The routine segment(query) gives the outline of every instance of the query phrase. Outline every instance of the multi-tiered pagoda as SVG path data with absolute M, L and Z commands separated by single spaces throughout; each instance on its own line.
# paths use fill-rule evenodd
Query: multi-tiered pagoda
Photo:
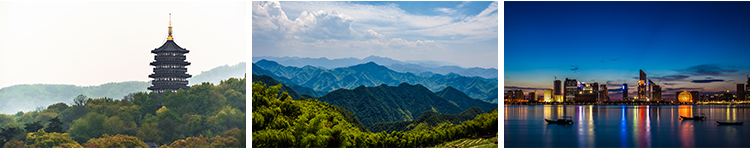
M 189 89 L 187 78 L 193 77 L 187 73 L 187 66 L 191 64 L 185 61 L 186 59 L 185 54 L 189 52 L 189 50 L 182 48 L 175 43 L 172 36 L 171 15 L 170 15 L 169 27 L 167 41 L 162 46 L 151 51 L 151 53 L 156 54 L 155 61 L 150 63 L 151 66 L 154 66 L 153 73 L 148 77 L 153 78 L 152 85 L 146 89 L 159 93 L 166 91 L 175 91 L 179 89 Z

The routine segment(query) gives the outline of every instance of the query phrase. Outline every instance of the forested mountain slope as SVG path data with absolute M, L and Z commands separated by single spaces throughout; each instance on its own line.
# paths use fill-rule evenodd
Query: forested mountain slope
M 376 123 L 385 122 L 413 120 L 424 112 L 430 110 L 444 114 L 455 114 L 460 113 L 463 109 L 443 98 L 437 95 L 428 89 L 421 85 L 413 85 L 402 83 L 396 87 L 392 86 L 382 85 L 375 87 L 369 87 L 361 86 L 351 90 L 341 89 L 331 92 L 318 99 L 329 104 L 343 107 L 352 112 L 366 127 Z
M 482 78 L 476 77 L 471 78 L 453 74 L 444 75 L 436 74 L 429 77 L 415 75 L 411 73 L 402 73 L 391 70 L 386 67 L 370 62 L 349 67 L 327 70 L 309 66 L 302 68 L 282 65 L 272 61 L 264 60 L 260 60 L 254 64 L 276 76 L 287 78 L 293 82 L 301 86 L 311 88 L 319 92 L 329 92 L 340 88 L 351 89 L 362 85 L 367 86 L 376 86 L 382 84 L 394 86 L 401 83 L 420 84 L 433 91 L 438 91 L 450 86 L 455 88 L 460 91 L 465 93 L 472 98 L 476 98 L 485 101 L 490 102 L 496 99 L 497 92 L 490 92 L 492 89 L 497 90 L 498 85 L 497 81 L 487 81 Z

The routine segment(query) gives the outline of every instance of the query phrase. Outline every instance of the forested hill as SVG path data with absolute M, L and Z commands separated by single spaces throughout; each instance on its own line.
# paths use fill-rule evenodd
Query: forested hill
M 487 111 L 498 108 L 498 104 L 494 104 L 486 102 L 476 99 L 474 99 L 454 88 L 450 86 L 440 91 L 436 92 L 435 92 L 438 96 L 442 97 L 454 103 L 460 107 L 461 109 L 465 109 L 471 107 L 478 107 L 485 111 Z
M 230 78 L 222 81 L 218 84 L 204 83 L 191 86 L 188 90 L 182 89 L 173 92 L 169 91 L 162 93 L 147 92 L 142 91 L 133 93 L 122 99 L 102 98 L 88 98 L 82 95 L 75 97 L 76 102 L 69 105 L 62 103 L 55 103 L 39 111 L 21 112 L 14 114 L 0 114 L 0 143 L 5 147 L 39 147 L 43 148 L 64 147 L 98 147 L 102 148 L 137 147 L 145 147 L 145 142 L 154 142 L 165 147 L 245 147 L 246 107 L 246 78 Z
M 420 84 L 433 91 L 438 91 L 450 86 L 468 95 L 469 97 L 479 99 L 488 102 L 492 102 L 498 98 L 498 93 L 491 90 L 497 91 L 498 81 L 487 81 L 482 78 L 476 77 L 471 78 L 454 74 L 443 75 L 437 74 L 428 77 L 415 75 L 411 73 L 402 73 L 391 70 L 384 66 L 371 62 L 348 67 L 329 70 L 322 69 L 310 66 L 306 66 L 302 68 L 282 65 L 272 61 L 265 60 L 261 60 L 253 64 L 267 71 L 266 74 L 272 74 L 279 77 L 287 78 L 292 82 L 304 87 L 308 87 L 314 89 L 315 91 L 328 92 L 341 88 L 348 89 L 352 89 L 361 85 L 368 86 L 376 86 L 382 84 L 390 85 L 394 86 L 404 82 L 411 84 Z
M 432 110 L 444 114 L 456 114 L 464 111 L 459 106 L 437 95 L 428 89 L 421 85 L 413 85 L 402 83 L 396 87 L 392 86 L 382 85 L 375 87 L 369 87 L 361 86 L 351 90 L 341 89 L 331 92 L 319 98 L 319 100 L 334 105 L 340 106 L 352 112 L 366 127 L 376 123 L 387 122 L 413 120 L 425 111 Z
M 241 62 L 231 66 L 227 65 L 216 67 L 211 69 L 207 71 L 202 71 L 201 73 L 194 76 L 188 80 L 190 85 L 201 84 L 199 83 L 207 82 L 217 84 L 222 80 L 225 80 L 229 78 L 241 78 L 245 77 L 246 71 L 246 62 Z
M 96 86 L 81 86 L 57 84 L 27 84 L 10 86 L 0 89 L 0 113 L 7 114 L 13 114 L 19 111 L 27 112 L 34 110 L 38 107 L 45 107 L 55 103 L 61 102 L 71 104 L 74 98 L 81 94 L 93 98 L 100 98 L 104 97 L 113 98 L 122 98 L 131 93 L 145 91 L 147 87 L 151 85 L 150 82 L 140 81 L 129 81 L 127 82 L 116 82 L 104 84 Z M 236 65 L 230 66 L 220 66 L 197 75 L 187 80 L 192 84 L 196 83 L 209 82 L 214 84 L 218 84 L 220 80 L 225 80 L 231 77 L 238 78 L 243 78 L 246 70 L 244 61 Z
M 345 120 L 345 115 L 340 114 L 333 105 L 313 99 L 306 99 L 294 100 L 290 97 L 278 94 L 280 86 L 267 86 L 261 82 L 253 82 L 252 91 L 252 143 L 253 147 L 303 147 L 307 148 L 316 147 L 378 147 L 385 148 L 408 147 L 427 147 L 462 138 L 474 138 L 480 136 L 498 136 L 498 113 L 496 109 L 476 116 L 471 120 L 463 122 L 459 125 L 447 124 L 437 124 L 441 127 L 430 127 L 418 130 L 375 133 L 362 131 Z
M 5 114 L 13 114 L 20 111 L 31 111 L 38 107 L 45 107 L 55 103 L 62 102 L 69 104 L 73 104 L 73 99 L 77 96 L 81 94 L 94 98 L 100 98 L 104 97 L 115 98 L 121 98 L 131 93 L 141 91 L 145 91 L 147 87 L 151 85 L 150 82 L 130 81 L 128 82 L 109 83 L 96 86 L 81 86 L 54 84 L 50 84 L 16 85 L 0 89 L 0 113 Z
M 417 130 L 417 131 L 425 129 L 432 127 L 441 127 L 440 124 L 444 124 L 448 123 L 455 124 L 459 124 L 464 121 L 470 120 L 476 118 L 474 117 L 481 114 L 485 112 L 477 107 L 471 107 L 459 114 L 439 114 L 431 110 L 426 111 L 417 118 L 411 121 L 387 122 L 379 123 L 369 126 L 368 129 L 372 132 L 377 133 L 383 131 L 390 133 L 394 131 L 406 131 Z

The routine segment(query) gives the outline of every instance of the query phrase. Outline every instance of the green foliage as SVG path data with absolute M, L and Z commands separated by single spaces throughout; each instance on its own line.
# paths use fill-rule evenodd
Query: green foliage
M 36 121 L 38 122 L 34 122 L 26 124 L 25 123 L 25 128 L 23 128 L 27 131 L 25 132 L 35 132 L 43 128 L 44 126 L 40 123 L 42 122 Z
M 34 132 L 41 130 L 60 133 L 67 131 L 66 135 L 81 144 L 93 139 L 97 142 L 86 143 L 86 147 L 102 147 L 102 143 L 115 139 L 130 140 L 134 138 L 148 142 L 169 143 L 179 139 L 202 135 L 209 140 L 214 139 L 223 141 L 219 142 L 209 141 L 206 145 L 213 147 L 245 147 L 245 141 L 245 94 L 245 78 L 240 79 L 232 78 L 223 81 L 217 85 L 206 83 L 194 86 L 186 90 L 179 90 L 175 92 L 155 93 L 138 92 L 129 94 L 121 100 L 117 100 L 110 98 L 89 98 L 84 95 L 79 95 L 78 104 L 69 106 L 64 103 L 57 103 L 49 106 L 44 110 L 25 112 L 20 112 L 16 115 L 0 114 L 0 125 L 1 131 L 0 144 L 16 140 L 26 140 L 28 136 L 23 133 L 24 129 Z M 27 145 L 35 142 L 24 141 Z M 122 147 L 116 145 L 112 147 Z
M 93 112 L 90 112 L 83 117 L 74 121 L 72 125 L 68 131 L 73 137 L 73 139 L 79 142 L 84 142 L 90 139 L 95 137 L 102 136 L 102 134 L 106 134 L 106 131 L 103 126 L 105 122 L 108 118 L 105 115 Z
M 113 136 L 111 135 L 105 134 L 100 138 L 93 138 L 87 141 L 83 146 L 86 146 L 88 148 L 148 148 L 148 146 L 142 141 L 136 137 L 131 136 L 127 135 L 118 134 Z
M 45 131 L 52 132 L 56 132 L 61 133 L 65 132 L 63 130 L 63 124 L 58 117 L 56 117 L 54 118 L 49 120 L 49 121 L 46 128 L 45 127 Z
M 15 141 L 11 141 L 6 143 L 5 142 L 3 148 L 27 148 L 27 147 L 24 143 L 23 141 L 17 140 L 13 140 Z
M 77 142 L 71 139 L 67 133 L 46 133 L 43 129 L 36 132 L 28 133 L 26 139 L 25 144 L 29 147 L 54 148 L 52 147 L 59 148 L 57 147 L 68 148 L 82 148 L 82 146 Z
M 24 135 L 24 131 L 19 128 L 13 127 L 8 127 L 6 128 L 0 128 L 0 144 L 5 144 L 6 142 L 10 142 L 16 138 L 20 136 L 18 135 Z
M 369 87 L 361 86 L 351 90 L 340 89 L 329 93 L 318 99 L 327 103 L 345 108 L 353 113 L 361 122 L 365 126 L 370 126 L 374 124 L 383 122 L 402 121 L 412 120 L 420 116 L 424 112 L 430 110 L 445 114 L 456 114 L 464 110 L 451 103 L 447 100 L 437 95 L 428 89 L 421 85 L 412 85 L 405 83 L 395 86 L 382 85 L 375 87 Z
M 439 114 L 435 112 L 430 110 L 425 112 L 413 121 L 386 122 L 371 125 L 368 129 L 374 132 L 378 132 L 383 131 L 389 133 L 393 131 L 405 131 L 426 129 L 431 127 L 435 127 L 441 124 L 447 123 L 450 124 L 461 124 L 461 122 L 473 119 L 475 116 L 483 113 L 482 109 L 476 107 L 472 107 L 459 114 Z
M 177 140 L 176 140 L 168 146 L 170 147 L 168 148 L 208 148 L 210 145 L 207 138 L 202 135 L 199 135 L 199 137 L 189 137 L 185 139 Z
M 433 126 L 417 126 L 416 130 L 408 131 L 397 131 L 390 133 L 382 132 L 378 133 L 364 132 L 346 121 L 343 115 L 334 106 L 313 99 L 293 100 L 289 97 L 285 97 L 284 93 L 277 95 L 280 85 L 268 87 L 261 82 L 253 82 L 252 123 L 253 128 L 252 137 L 253 147 L 375 147 L 427 147 L 451 140 L 489 135 L 497 135 L 498 128 L 497 109 L 475 116 L 473 120 L 464 121 L 459 125 L 443 122 Z M 299 108 L 301 114 L 282 108 Z M 430 118 L 425 118 L 420 120 L 425 121 Z

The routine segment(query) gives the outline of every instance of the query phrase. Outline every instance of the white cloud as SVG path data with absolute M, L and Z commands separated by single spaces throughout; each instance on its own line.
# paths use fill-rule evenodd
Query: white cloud
M 435 8 L 435 11 L 444 13 L 448 14 L 452 14 L 456 12 L 456 10 L 450 8 L 446 8 L 438 7 L 439 8 Z
M 437 8 L 433 10 L 452 14 L 433 16 L 417 15 L 401 10 L 396 4 L 376 5 L 367 5 L 342 2 L 253 2 L 253 50 L 264 50 L 254 52 L 253 56 L 273 55 L 338 58 L 349 57 L 365 57 L 371 55 L 390 57 L 394 59 L 411 60 L 439 59 L 467 63 L 489 67 L 496 67 L 497 55 L 489 55 L 489 59 L 477 60 L 465 56 L 473 54 L 497 54 L 497 42 L 485 42 L 498 36 L 498 9 L 497 2 L 493 2 L 487 9 L 474 16 L 468 16 L 460 14 L 460 10 L 452 8 Z M 454 43 L 463 43 L 458 48 Z M 478 44 L 474 41 L 486 41 Z M 459 48 L 461 51 L 450 50 Z M 487 60 L 492 63 L 486 65 Z
M 462 2 L 462 4 L 457 5 L 457 8 L 462 8 L 470 3 L 470 1 L 466 1 Z

